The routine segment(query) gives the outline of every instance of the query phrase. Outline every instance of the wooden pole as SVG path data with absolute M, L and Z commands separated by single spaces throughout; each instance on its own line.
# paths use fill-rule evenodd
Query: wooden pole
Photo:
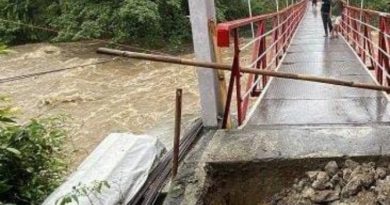
M 222 70 L 218 70 L 217 73 L 218 74 L 219 86 L 220 102 L 219 102 L 221 110 L 220 111 L 220 116 L 223 116 L 223 114 L 226 102 L 225 100 L 227 96 L 227 85 L 224 71 Z M 221 63 L 222 61 L 222 57 L 221 50 L 217 45 L 217 40 L 216 23 L 212 21 L 209 21 L 210 36 L 212 36 L 213 42 L 213 47 L 216 63 Z M 229 117 L 226 128 L 229 129 L 232 127 L 230 117 Z
M 261 70 L 253 68 L 240 68 L 242 73 L 248 73 L 261 75 L 279 78 L 288 79 L 321 83 L 325 84 L 338 85 L 348 87 L 360 88 L 363 89 L 381 91 L 390 92 L 390 87 L 384 86 L 367 84 L 341 80 L 330 78 L 325 78 L 316 76 L 300 74 L 276 71 L 265 70 Z M 231 66 L 229 65 L 215 63 L 194 61 L 175 57 L 158 55 L 138 53 L 118 50 L 106 48 L 100 48 L 96 51 L 99 53 L 119 56 L 137 59 L 147 60 L 161 62 L 176 64 L 191 66 L 208 68 L 212 69 L 221 70 L 231 71 Z
M 179 154 L 180 138 L 181 122 L 182 102 L 182 89 L 177 89 L 176 92 L 176 99 L 175 118 L 175 128 L 174 139 L 173 148 L 172 175 L 172 179 L 174 179 L 176 177 L 178 169 L 179 161 Z

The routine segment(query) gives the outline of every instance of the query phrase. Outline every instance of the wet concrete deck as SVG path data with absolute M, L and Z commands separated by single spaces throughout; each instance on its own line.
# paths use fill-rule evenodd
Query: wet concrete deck
M 244 128 L 239 130 L 217 132 L 206 151 L 205 160 L 210 163 L 239 162 L 275 159 L 329 158 L 346 156 L 353 157 L 390 155 L 390 103 L 385 94 L 381 92 L 306 82 L 282 79 L 273 79 L 257 107 Z M 344 40 L 340 37 L 336 39 L 323 38 L 324 32 L 319 11 L 309 7 L 307 12 L 297 31 L 279 70 L 281 71 L 321 76 L 374 84 L 375 83 L 369 72 L 362 64 Z
M 373 91 L 307 82 L 282 79 L 273 79 L 256 109 L 243 129 L 231 131 L 220 131 L 215 135 L 206 152 L 205 160 L 210 163 L 255 161 L 273 159 L 329 158 L 346 156 L 353 157 L 390 155 L 390 138 L 390 102 L 384 93 Z M 369 72 L 360 62 L 358 58 L 342 38 L 333 39 L 325 38 L 319 11 L 309 8 L 297 31 L 286 56 L 279 70 L 281 71 L 321 76 L 374 84 L 375 83 Z
M 336 86 L 319 84 L 281 79 L 274 79 L 249 122 L 247 126 L 288 125 L 312 125 L 335 124 L 365 124 L 390 123 L 390 105 L 387 99 L 383 93 Z M 294 38 L 281 67 L 280 71 L 306 74 L 374 84 L 374 81 L 355 55 L 342 38 L 335 39 L 323 38 L 324 32 L 319 11 L 315 12 L 310 7 L 305 17 Z

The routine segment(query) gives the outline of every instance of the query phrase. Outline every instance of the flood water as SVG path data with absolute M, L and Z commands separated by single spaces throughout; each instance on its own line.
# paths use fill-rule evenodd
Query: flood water
M 145 132 L 153 127 L 170 126 L 174 114 L 175 88 L 182 88 L 184 93 L 183 98 L 183 119 L 190 119 L 199 115 L 199 96 L 195 69 L 182 66 L 128 59 L 96 54 L 96 50 L 101 44 L 94 42 L 81 42 L 83 43 L 41 44 L 30 44 L 11 48 L 12 52 L 7 55 L 0 56 L 0 79 L 32 73 L 110 60 L 109 63 L 84 67 L 0 84 L 0 93 L 10 97 L 12 101 L 21 111 L 18 117 L 22 122 L 32 118 L 66 115 L 70 117 L 67 121 L 70 128 L 70 136 L 68 142 L 68 148 L 72 150 L 74 154 L 71 161 L 72 166 L 76 166 L 111 132 L 132 132 L 138 134 Z M 185 58 L 193 58 L 192 53 L 179 56 Z
M 183 124 L 200 116 L 200 103 L 196 70 L 192 67 L 152 62 L 104 55 L 95 53 L 98 47 L 105 46 L 100 42 L 89 41 L 81 42 L 52 44 L 48 43 L 29 44 L 11 47 L 12 52 L 6 55 L 0 55 L 0 80 L 16 76 L 71 67 L 77 68 L 4 83 L 0 82 L 0 95 L 6 95 L 12 99 L 12 104 L 21 110 L 18 117 L 22 123 L 32 118 L 43 118 L 62 115 L 68 116 L 66 126 L 69 130 L 69 138 L 65 146 L 73 155 L 69 157 L 71 168 L 77 167 L 88 154 L 109 134 L 113 132 L 131 132 L 135 134 L 149 133 L 160 138 L 165 145 L 170 149 L 174 124 L 175 94 L 176 88 L 183 88 Z M 232 58 L 232 48 L 222 50 L 222 56 L 223 63 L 231 64 Z M 189 52 L 184 52 L 175 56 L 193 60 L 194 54 Z M 248 61 L 250 50 L 243 52 L 244 61 Z M 108 61 L 107 63 L 82 67 L 77 66 L 91 64 Z M 234 100 L 231 108 L 235 110 Z M 193 50 L 189 47 L 184 50 Z M 228 81 L 228 72 L 226 76 Z

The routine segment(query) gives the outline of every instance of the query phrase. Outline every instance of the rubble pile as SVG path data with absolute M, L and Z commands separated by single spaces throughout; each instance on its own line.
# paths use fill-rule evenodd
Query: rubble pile
M 322 171 L 312 171 L 306 172 L 305 177 L 296 181 L 292 188 L 287 189 L 275 195 L 272 200 L 272 205 L 313 205 L 317 204 L 326 205 L 390 205 L 390 167 L 377 167 L 374 162 L 360 164 L 351 160 L 346 160 L 343 166 L 340 166 L 334 161 L 329 162 Z

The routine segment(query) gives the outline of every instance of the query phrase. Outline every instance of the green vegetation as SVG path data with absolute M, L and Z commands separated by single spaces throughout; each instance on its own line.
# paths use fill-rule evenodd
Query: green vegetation
M 42 26 L 48 29 L 47 31 L 18 24 L 8 22 L 0 21 L 0 41 L 7 43 L 20 43 L 52 40 L 55 41 L 72 41 L 93 38 L 105 38 L 120 42 L 141 43 L 158 45 L 163 43 L 167 40 L 172 43 L 181 42 L 190 37 L 189 19 L 186 17 L 187 13 L 186 5 L 184 0 L 99 0 L 72 0 L 64 1 L 56 0 L 52 1 L 44 0 L 22 0 L 18 1 L 10 0 L 0 0 L 0 18 L 28 24 Z
M 94 204 L 92 199 L 97 198 L 95 199 L 99 199 L 104 188 L 110 189 L 111 187 L 107 181 L 95 181 L 88 185 L 89 186 L 79 183 L 78 186 L 73 187 L 72 191 L 64 196 L 60 198 L 56 201 L 55 205 L 59 205 L 74 204 L 74 203 L 79 204 L 80 199 L 83 198 L 87 198 L 90 204 L 92 205 Z
M 59 0 L 0 0 L 0 18 L 17 22 L 46 27 L 46 31 L 39 28 L 34 28 L 0 20 L 0 42 L 15 44 L 44 41 L 75 41 L 84 39 L 97 38 L 111 39 L 116 42 L 123 42 L 133 44 L 142 44 L 142 46 L 163 46 L 167 44 L 179 45 L 184 42 L 190 40 L 190 26 L 187 0 L 81 0 L 69 0 L 65 1 Z M 240 18 L 248 16 L 247 0 L 216 0 L 218 20 L 227 20 Z M 263 0 L 252 1 L 254 15 L 276 10 L 275 1 Z M 371 0 L 366 2 L 366 7 L 384 11 L 390 11 L 389 0 Z M 286 1 L 280 0 L 280 8 L 286 7 Z M 360 0 L 351 0 L 353 4 L 359 4 Z
M 66 172 L 67 165 L 62 160 L 63 156 L 61 148 L 64 140 L 65 133 L 61 128 L 63 125 L 63 119 L 59 118 L 40 120 L 32 120 L 26 124 L 22 125 L 16 122 L 14 109 L 8 106 L 8 102 L 5 98 L 1 98 L 0 101 L 0 204 L 16 204 L 21 205 L 26 204 L 40 204 L 60 183 Z
M 0 42 L 0 56 L 2 54 L 6 54 L 8 52 L 7 47 L 6 45 Z
M 367 8 L 380 11 L 386 12 L 390 12 L 390 0 L 368 0 L 364 1 L 364 7 Z M 353 5 L 360 7 L 361 3 L 361 0 L 350 0 L 350 3 Z
M 190 40 L 191 35 L 187 0 L 103 0 L 99 1 L 95 0 L 69 0 L 65 1 L 57 0 L 20 0 L 16 1 L 12 0 L 0 0 L 0 18 L 30 25 L 37 25 L 47 29 L 38 28 L 0 20 L 0 41 L 10 44 L 17 44 L 29 42 L 50 41 L 75 41 L 84 39 L 97 38 L 111 39 L 116 42 L 124 42 L 132 44 L 142 44 L 142 46 L 161 46 L 167 44 L 172 44 L 176 45 Z M 248 16 L 248 8 L 245 0 L 216 0 L 218 16 L 220 20 L 228 20 Z M 253 9 L 255 14 L 276 10 L 274 1 L 258 0 L 260 1 L 253 1 Z

